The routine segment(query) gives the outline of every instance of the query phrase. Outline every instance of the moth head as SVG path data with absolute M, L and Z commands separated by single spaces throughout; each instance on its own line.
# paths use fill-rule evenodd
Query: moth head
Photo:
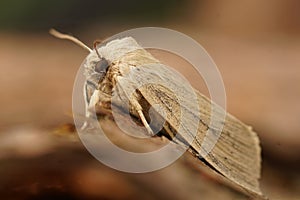
M 109 61 L 103 56 L 99 53 L 97 45 L 102 42 L 98 41 L 95 41 L 93 46 L 93 50 L 87 57 L 84 64 L 84 74 L 86 78 L 86 81 L 84 87 L 84 93 L 85 99 L 89 104 L 90 100 L 90 99 L 93 94 L 95 90 L 99 90 L 100 88 L 99 87 L 102 81 L 104 80 L 110 65 Z
M 61 33 L 53 29 L 48 32 L 57 38 L 69 40 L 80 46 L 90 52 L 86 58 L 83 64 L 84 68 L 84 73 L 86 80 L 84 88 L 85 92 L 85 96 L 86 102 L 89 102 L 91 97 L 95 90 L 99 90 L 105 94 L 110 94 L 112 89 L 112 83 L 111 76 L 119 72 L 113 66 L 113 62 L 127 53 L 135 50 L 142 49 L 132 37 L 127 37 L 115 39 L 105 43 L 105 46 L 100 47 L 96 46 L 102 41 L 95 41 L 92 49 L 82 42 L 76 38 L 70 35 Z M 113 73 L 107 73 L 111 71 Z
M 95 41 L 93 46 L 96 53 L 99 59 L 95 63 L 94 61 L 94 65 L 93 67 L 94 73 L 98 74 L 99 76 L 99 81 L 101 81 L 105 76 L 109 66 L 110 65 L 108 60 L 104 57 L 101 55 L 100 54 L 97 48 L 97 45 L 102 42 L 97 40 Z
M 103 80 L 104 80 L 108 73 L 107 72 L 109 69 L 110 64 L 110 60 L 112 60 L 108 53 L 103 52 L 103 48 L 101 47 L 97 47 L 98 44 L 102 42 L 98 41 L 95 41 L 93 47 L 94 45 L 94 49 L 89 48 L 88 46 L 81 41 L 74 37 L 70 35 L 61 33 L 57 31 L 54 29 L 50 29 L 49 33 L 57 38 L 69 40 L 80 46 L 88 51 L 89 53 L 83 64 L 84 68 L 84 74 L 86 78 L 86 80 L 84 86 L 84 94 L 86 106 L 90 104 L 91 98 L 95 91 L 104 90 L 103 88 L 107 88 L 105 87 L 99 87 L 102 85 L 102 86 L 106 86 L 107 84 L 101 84 Z M 102 52 L 98 52 L 102 50 Z M 102 92 L 106 93 L 105 91 Z

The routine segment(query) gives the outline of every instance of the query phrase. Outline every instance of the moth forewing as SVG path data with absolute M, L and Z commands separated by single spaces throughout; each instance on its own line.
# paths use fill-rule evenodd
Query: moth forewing
M 253 193 L 261 194 L 259 187 L 260 168 L 261 162 L 259 141 L 257 135 L 247 126 L 229 114 L 226 114 L 223 130 L 219 130 L 217 126 L 210 126 L 212 108 L 216 110 L 216 121 L 222 122 L 222 118 L 218 119 L 218 112 L 222 117 L 223 109 L 195 90 L 187 92 L 178 80 L 162 70 L 154 71 L 153 64 L 159 64 L 159 61 L 153 57 L 150 53 L 143 49 L 131 38 L 125 38 L 126 42 L 119 40 L 113 41 L 114 46 L 109 43 L 105 46 L 98 49 L 104 56 L 107 55 L 107 59 L 111 61 L 118 70 L 115 80 L 123 78 L 122 88 L 127 87 L 132 83 L 132 78 L 142 81 L 151 75 L 152 82 L 158 82 L 165 78 L 168 78 L 168 84 L 181 91 L 186 92 L 185 97 L 180 104 L 176 101 L 176 97 L 168 88 L 158 84 L 148 84 L 141 87 L 131 85 L 131 87 L 136 87 L 142 97 L 136 100 L 141 101 L 146 101 L 151 105 L 160 105 L 161 109 L 156 109 L 157 114 L 164 111 L 165 122 L 164 127 L 165 132 L 169 132 L 169 136 L 179 134 L 179 138 L 186 141 L 181 141 L 184 145 L 188 140 L 192 149 L 202 156 L 217 171 L 232 181 Z M 211 150 L 205 149 L 204 138 L 208 142 L 212 142 L 217 138 L 217 142 Z M 139 73 L 135 73 L 131 79 L 126 79 L 126 76 L 134 67 L 139 68 Z M 139 115 L 134 111 L 138 108 L 130 108 L 132 114 L 139 118 Z M 192 100 L 193 92 L 195 92 L 197 97 L 197 104 Z M 197 129 L 194 140 L 191 140 L 192 132 Z M 181 110 L 187 113 L 183 119 Z M 221 131 L 221 134 L 216 136 L 216 131 Z M 207 151 L 207 155 L 201 155 L 203 151 Z M 147 115 L 147 108 L 142 111 Z M 115 53 L 113 50 L 120 51 Z M 134 99 L 139 97 L 133 96 Z M 132 98 L 128 96 L 124 98 Z M 199 105 L 199 109 L 195 108 Z M 181 122 L 184 125 L 180 126 Z
M 156 85 L 150 85 L 147 87 L 143 87 L 139 89 L 144 98 L 148 101 L 150 105 L 160 104 L 166 113 L 166 126 L 171 126 L 173 131 L 180 134 L 181 138 L 189 141 L 190 132 L 198 124 L 196 138 L 190 144 L 193 149 L 202 156 L 201 154 L 204 142 L 204 138 L 210 138 L 212 143 L 216 138 L 217 142 L 214 147 L 204 158 L 205 160 L 219 172 L 236 183 L 254 193 L 261 194 L 258 180 L 260 176 L 260 150 L 258 138 L 254 132 L 245 125 L 227 113 L 224 126 L 219 137 L 217 138 L 214 137 L 214 131 L 219 131 L 209 126 L 210 118 L 210 110 L 212 106 L 211 101 L 196 91 L 201 114 L 195 113 L 197 109 L 194 109 L 194 102 L 190 102 L 192 98 L 188 98 L 193 94 L 186 94 L 185 103 L 180 105 L 178 102 L 172 104 L 172 110 L 165 102 L 168 100 L 175 99 L 175 95 L 171 93 L 165 92 L 169 89 Z M 187 115 L 188 119 L 181 119 L 180 112 L 175 112 L 181 109 L 188 113 Z M 178 128 L 179 121 L 184 121 L 184 128 L 179 131 Z M 219 109 L 219 112 L 224 112 L 221 107 L 214 105 L 215 109 Z M 147 70 L 141 68 L 141 74 L 147 72 Z M 172 83 L 175 85 L 180 89 L 180 85 L 177 83 Z M 195 123 L 195 117 L 199 123 Z M 184 105 L 191 105 L 188 107 L 182 105 Z M 161 111 L 157 110 L 158 114 Z M 171 129 L 165 129 L 169 131 Z
M 217 142 L 212 150 L 205 159 L 221 173 L 227 175 L 228 178 L 234 181 L 244 187 L 256 193 L 261 194 L 259 187 L 259 182 L 261 166 L 261 151 L 258 138 L 255 132 L 253 132 L 251 128 L 240 121 L 231 115 L 227 113 L 226 116 L 224 126 L 221 134 Z M 209 106 L 213 104 L 214 108 L 219 109 L 222 113 L 222 108 L 216 105 L 209 100 L 197 91 L 200 103 L 201 109 L 209 108 Z M 210 115 L 203 114 L 203 121 L 207 123 L 210 119 Z M 213 135 L 215 131 L 217 131 L 215 127 L 209 127 L 208 131 Z M 193 148 L 197 149 L 201 148 L 196 144 L 192 144 Z M 203 130 L 198 129 L 199 133 Z

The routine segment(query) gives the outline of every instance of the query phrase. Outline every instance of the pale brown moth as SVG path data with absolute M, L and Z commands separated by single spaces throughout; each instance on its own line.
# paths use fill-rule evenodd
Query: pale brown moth
M 85 116 L 89 118 L 89 108 L 94 107 L 99 111 L 107 110 L 111 109 L 111 103 L 112 93 L 118 81 L 125 77 L 125 75 L 133 67 L 140 66 L 140 79 L 151 72 L 151 68 L 146 66 L 148 65 L 161 63 L 144 49 L 131 37 L 127 37 L 111 41 L 104 46 L 98 48 L 96 43 L 93 50 L 75 38 L 71 36 L 59 33 L 52 29 L 50 33 L 57 37 L 71 40 L 78 44 L 90 52 L 86 59 L 85 66 L 85 75 L 87 79 L 84 90 L 87 111 Z M 231 115 L 227 113 L 224 125 L 217 143 L 204 159 L 208 164 L 218 172 L 236 184 L 242 187 L 250 193 L 256 196 L 263 196 L 259 187 L 259 181 L 261 170 L 261 150 L 258 137 L 251 127 L 246 125 Z M 148 123 L 147 119 L 148 111 L 146 107 L 150 105 L 158 104 L 163 108 L 164 112 L 165 122 L 163 126 L 163 131 L 168 134 L 171 139 L 175 134 L 180 134 L 183 144 L 188 136 L 188 128 L 195 125 L 191 123 L 185 125 L 185 131 L 178 132 L 178 122 L 180 118 L 176 113 L 181 105 L 177 102 L 174 94 L 162 86 L 156 85 L 148 85 L 139 89 L 129 100 L 130 104 L 130 114 L 139 118 L 150 134 L 152 130 Z M 214 104 L 206 97 L 195 89 L 201 114 L 201 118 L 195 120 L 200 121 L 195 141 L 189 144 L 192 151 L 199 154 L 201 149 L 201 144 L 206 134 L 207 130 L 216 131 L 214 127 L 209 127 L 210 117 L 210 111 L 212 104 L 220 112 L 225 112 L 222 108 Z M 185 110 L 192 116 L 200 116 L 194 111 L 193 104 L 190 103 L 191 107 L 180 108 Z M 181 88 L 180 84 L 170 78 L 170 82 L 176 87 Z M 151 78 L 159 80 L 159 77 L 154 74 Z M 188 105 L 189 98 L 186 99 Z M 155 111 L 160 114 L 160 110 Z

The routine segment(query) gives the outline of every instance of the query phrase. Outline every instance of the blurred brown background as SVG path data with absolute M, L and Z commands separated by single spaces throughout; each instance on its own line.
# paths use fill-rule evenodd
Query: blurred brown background
M 261 139 L 263 150 L 262 190 L 272 199 L 300 199 L 300 193 L 300 83 L 300 2 L 296 0 L 251 0 L 246 1 L 230 0 L 226 1 L 216 0 L 188 0 L 142 1 L 134 0 L 90 1 L 69 0 L 63 1 L 44 1 L 32 0 L 16 1 L 0 0 L 0 91 L 1 95 L 0 104 L 0 177 L 11 175 L 16 178 L 14 182 L 0 181 L 0 191 L 4 191 L 8 188 L 17 190 L 30 182 L 19 183 L 18 171 L 26 170 L 35 171 L 30 166 L 14 168 L 27 157 L 34 161 L 49 151 L 53 152 L 53 144 L 47 140 L 47 133 L 63 124 L 72 123 L 71 113 L 72 89 L 77 70 L 87 54 L 84 50 L 69 42 L 57 40 L 48 34 L 49 28 L 54 27 L 64 32 L 68 32 L 78 37 L 87 44 L 92 44 L 93 40 L 108 37 L 116 33 L 132 28 L 146 26 L 159 26 L 178 30 L 192 37 L 205 47 L 218 66 L 223 78 L 227 95 L 227 110 L 246 123 L 252 125 Z M 40 184 L 38 178 L 31 178 L 32 183 Z M 38 190 L 37 189 L 23 189 L 29 193 Z M 62 170 L 59 164 L 54 170 Z

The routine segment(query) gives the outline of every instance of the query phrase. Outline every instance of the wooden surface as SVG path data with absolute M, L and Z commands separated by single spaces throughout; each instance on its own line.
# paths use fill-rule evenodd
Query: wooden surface
M 0 172 L 0 190 L 2 198 L 9 199 L 38 199 L 42 198 L 71 199 L 180 199 L 222 199 L 226 200 L 239 199 L 249 199 L 249 196 L 238 188 L 236 188 L 222 176 L 211 169 L 202 162 L 193 156 L 190 152 L 186 152 L 180 159 L 170 166 L 158 171 L 144 174 L 133 174 L 120 172 L 105 166 L 91 156 L 83 146 L 79 140 L 71 125 L 65 125 L 53 131 L 45 131 L 33 129 L 21 129 L 5 133 L 6 140 L 13 142 L 17 141 L 16 134 L 21 139 L 27 137 L 29 132 L 31 137 L 31 145 L 27 144 L 29 146 L 38 146 L 35 148 L 28 148 L 27 152 L 21 151 L 24 146 L 16 145 L 11 145 L 8 153 L 4 154 L 2 145 L 2 152 Z M 114 137 L 126 137 L 115 125 L 111 120 L 106 119 L 101 122 L 106 133 L 114 142 Z M 157 147 L 166 142 L 158 137 L 143 144 L 145 149 L 151 147 Z M 38 143 L 42 143 L 43 148 L 39 148 Z

